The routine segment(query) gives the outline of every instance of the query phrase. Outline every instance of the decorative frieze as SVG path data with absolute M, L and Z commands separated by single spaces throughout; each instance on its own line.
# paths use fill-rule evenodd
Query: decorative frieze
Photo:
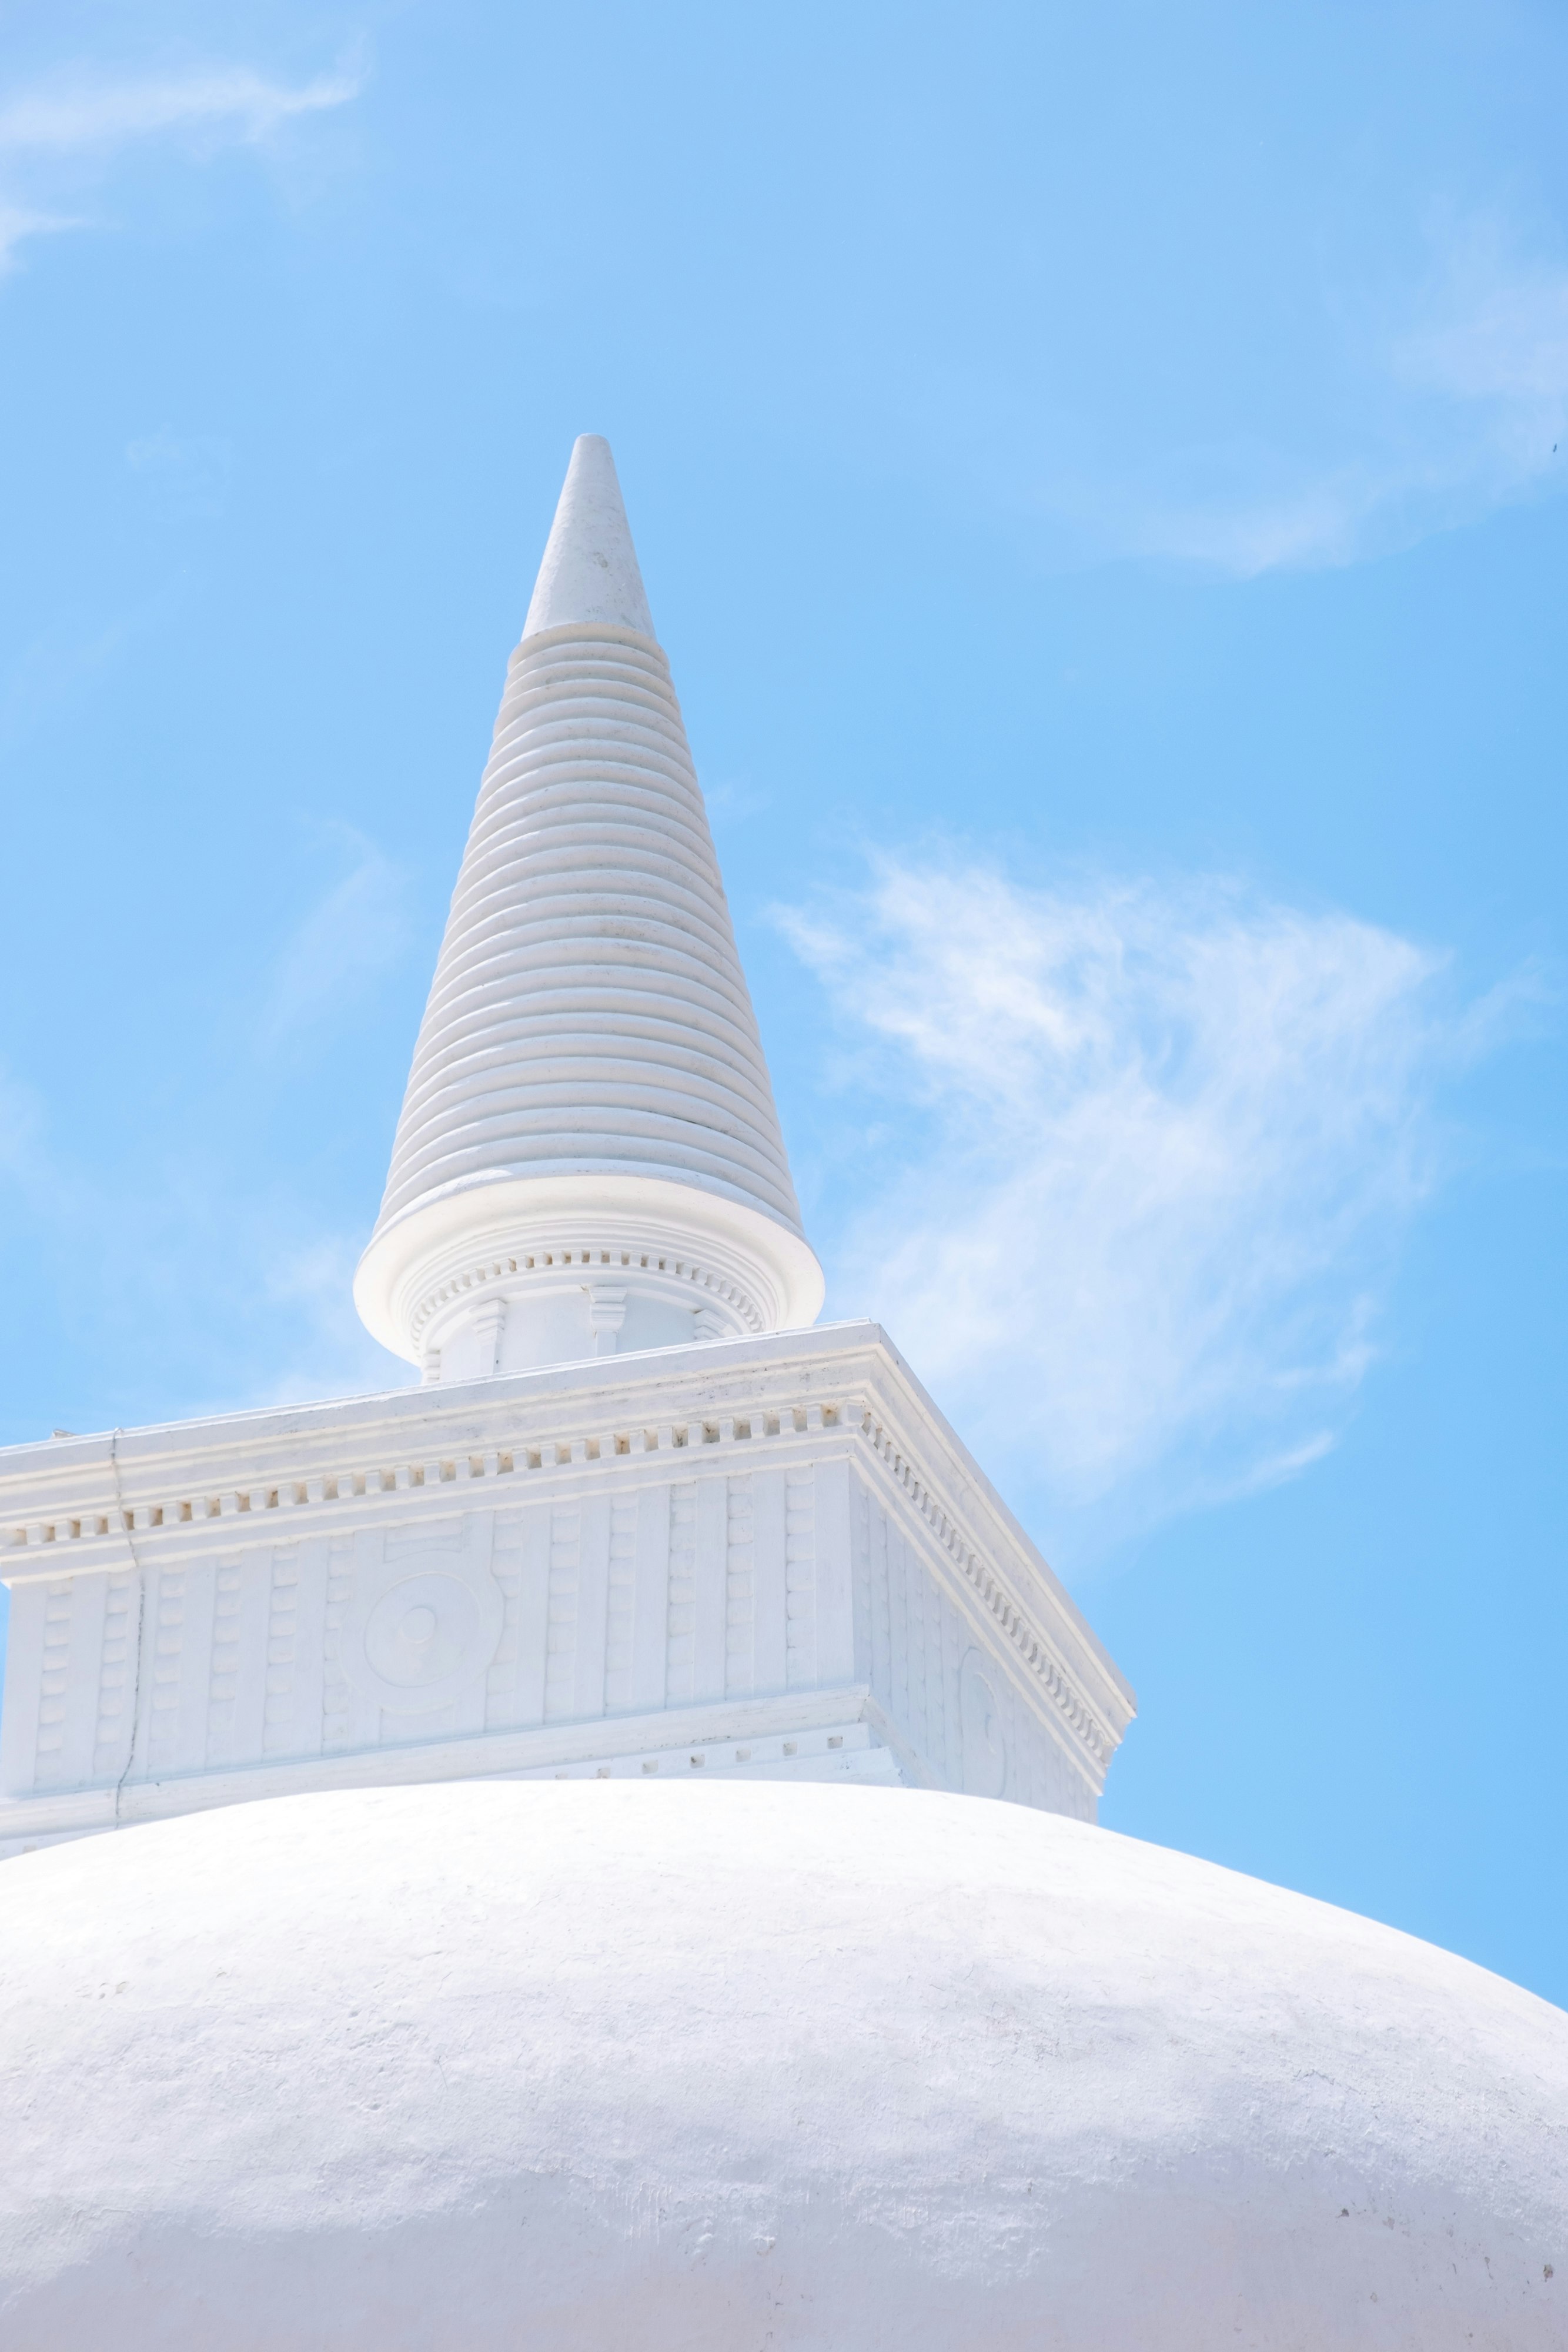
M 581 1551 L 581 1506 L 563 1502 L 551 1510 L 549 1591 L 546 1625 L 545 1720 L 570 1720 L 575 1713 L 578 1587 Z
M 816 1562 L 814 1481 L 807 1465 L 793 1465 L 786 1474 L 785 1513 L 785 1593 L 787 1681 L 791 1687 L 806 1686 L 814 1679 L 816 1640 Z
M 626 1713 L 632 1708 L 637 1606 L 637 1532 L 640 1511 L 640 1498 L 629 1496 L 611 1502 L 608 1573 L 607 1628 L 605 1655 L 605 1712 Z
M 558 1240 L 547 1246 L 490 1253 L 450 1273 L 422 1295 L 407 1315 L 410 1347 L 423 1351 L 428 1332 L 455 1307 L 469 1306 L 469 1326 L 485 1332 L 490 1348 L 486 1371 L 496 1369 L 508 1296 L 527 1297 L 529 1278 L 554 1286 L 564 1276 L 588 1294 L 590 1329 L 618 1336 L 624 1325 L 627 1291 L 632 1280 L 690 1302 L 695 1314 L 724 1308 L 713 1336 L 727 1336 L 733 1328 L 758 1336 L 768 1328 L 768 1307 L 736 1272 L 665 1250 L 614 1239 L 587 1244 Z
M 671 1705 L 689 1703 L 695 1694 L 696 1536 L 695 1532 L 696 1486 L 689 1481 L 672 1486 L 669 1495 L 670 1519 L 665 1691 Z
M 40 1778 L 44 1776 L 63 1745 L 74 1586 L 68 1583 L 51 1585 L 47 1594 L 40 1662 L 36 1750 Z
M 139 1639 L 139 1628 L 135 1622 L 141 1580 L 122 1573 L 105 1579 L 105 1613 L 99 1661 L 92 1768 L 93 1778 L 117 1777 L 128 1758 L 131 1721 L 131 1680 L 134 1671 L 132 1642 Z
M 873 1326 L 696 1347 L 630 1360 L 192 1426 L 166 1446 L 152 1431 L 0 1464 L 0 1492 L 21 1528 L 104 1522 L 96 1534 L 14 1545 L 0 1565 L 18 1595 L 0 1747 L 0 1843 L 19 1812 L 96 1787 L 115 1790 L 116 1819 L 138 1788 L 205 1802 L 214 1776 L 328 1770 L 335 1759 L 421 1755 L 433 1771 L 456 1741 L 575 1740 L 585 1727 L 775 1700 L 809 1710 L 835 1691 L 900 1778 L 1090 1815 L 1131 1699 L 1060 1587 Z M 110 1475 L 112 1508 L 93 1513 L 91 1481 Z
M 831 1403 L 720 1420 L 691 1421 L 528 1441 L 503 1449 L 402 1462 L 392 1466 L 295 1476 L 214 1495 L 189 1496 L 106 1512 L 73 1508 L 47 1519 L 0 1527 L 0 1553 L 199 1525 L 214 1518 L 248 1518 L 389 1493 L 422 1493 L 435 1487 L 643 1454 L 737 1444 L 841 1425 L 841 1406 Z M 7 1580 L 26 1566 L 0 1559 L 0 1578 Z
M 754 1688 L 754 1658 L 756 1564 L 752 1477 L 744 1473 L 727 1479 L 726 1591 L 726 1643 L 725 1684 L 727 1696 L 743 1695 Z

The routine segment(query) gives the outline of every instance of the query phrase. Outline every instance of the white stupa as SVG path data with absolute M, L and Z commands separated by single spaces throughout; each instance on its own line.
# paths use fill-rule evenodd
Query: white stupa
M 1561 2347 L 1568 2336 L 1568 2018 L 1498 1979 L 1385 1928 L 1092 1825 L 1132 1695 L 1079 1612 L 879 1328 L 813 1324 L 821 1302 L 697 785 L 605 443 L 579 441 L 503 702 L 356 1299 L 371 1329 L 423 1370 L 423 1385 L 373 1397 L 12 1449 L 0 1456 L 0 1566 L 14 1600 L 0 1743 L 0 2339 L 7 2350 L 514 2352 L 1097 2347 L 1097 2352 Z

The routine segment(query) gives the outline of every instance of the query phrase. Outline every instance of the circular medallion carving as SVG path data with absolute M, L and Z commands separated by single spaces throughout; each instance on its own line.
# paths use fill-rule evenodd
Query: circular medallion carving
M 364 1653 L 376 1674 L 402 1689 L 420 1690 L 452 1675 L 476 1649 L 480 1633 L 480 1611 L 471 1585 L 449 1573 L 427 1570 L 401 1580 L 383 1595 L 366 1619 Z
M 476 1575 L 427 1558 L 371 1580 L 371 1589 L 346 1614 L 340 1651 L 344 1674 L 368 1696 L 391 1712 L 429 1711 L 450 1702 L 491 1664 L 500 1636 L 502 1611 L 499 1591 L 487 1573 Z

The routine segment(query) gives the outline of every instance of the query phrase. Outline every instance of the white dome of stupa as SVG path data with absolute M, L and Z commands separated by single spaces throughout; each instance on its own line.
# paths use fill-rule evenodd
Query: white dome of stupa
M 11 1864 L 0 1923 L 0 2071 L 5 2082 L 4 2341 L 9 2352 L 187 2347 L 224 2351 L 599 2352 L 952 2352 L 976 2346 L 1103 2352 L 1550 2350 L 1568 2336 L 1568 2017 L 1474 1966 L 1365 1920 L 1176 1853 L 1015 1805 L 902 1790 L 611 1782 L 487 1782 L 275 1799 L 51 1849 Z
M 422 1387 L 0 1452 L 0 1575 L 12 1591 L 0 1755 L 0 2348 L 16 2352 L 1545 2352 L 1568 2341 L 1568 2017 L 1473 1966 L 1363 1919 L 1092 1826 L 1134 1696 L 1081 1612 L 883 1331 L 868 1323 L 811 1328 L 822 1299 L 669 666 L 657 642 L 608 445 L 578 440 L 503 699 L 356 1297 L 370 1328 L 423 1369 Z

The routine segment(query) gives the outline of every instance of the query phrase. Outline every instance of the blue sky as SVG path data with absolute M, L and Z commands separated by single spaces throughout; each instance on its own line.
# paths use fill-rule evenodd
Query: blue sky
M 1563 649 L 1568 541 L 1568 16 L 1531 5 L 687 7 L 13 5 L 0 5 L 0 742 L 8 857 L 0 1057 L 0 1433 L 6 1441 L 371 1385 L 401 1374 L 359 1331 L 349 1303 L 496 705 L 573 435 L 609 434 L 704 781 L 831 1314 L 880 1314 L 1068 1580 L 1141 1693 L 1104 1819 L 1394 1921 L 1568 2001 L 1564 1543 Z

